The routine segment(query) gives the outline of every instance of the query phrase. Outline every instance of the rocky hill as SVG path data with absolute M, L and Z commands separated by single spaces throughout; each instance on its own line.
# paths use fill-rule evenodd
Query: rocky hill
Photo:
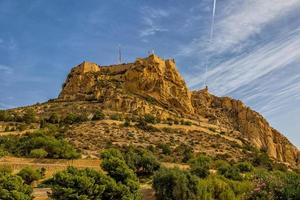
M 149 114 L 156 117 L 162 123 L 154 125 L 155 130 L 149 135 L 146 130 L 142 130 L 130 127 L 121 127 L 118 123 L 109 121 L 96 123 L 85 123 L 73 126 L 68 137 L 79 148 L 95 152 L 104 145 L 109 136 L 117 145 L 130 143 L 142 145 L 156 145 L 162 141 L 170 143 L 175 147 L 182 143 L 187 143 L 193 147 L 195 151 L 216 155 L 220 155 L 226 153 L 233 158 L 247 158 L 247 152 L 244 147 L 250 145 L 260 149 L 264 149 L 272 159 L 294 166 L 300 163 L 300 154 L 297 148 L 292 144 L 281 134 L 270 126 L 268 122 L 258 113 L 252 110 L 240 101 L 225 97 L 218 97 L 213 95 L 206 89 L 198 91 L 190 91 L 176 68 L 174 60 L 165 60 L 153 54 L 146 58 L 139 58 L 133 63 L 105 66 L 100 66 L 94 63 L 84 62 L 72 69 L 65 82 L 58 98 L 43 104 L 32 106 L 41 118 L 49 116 L 54 112 L 64 115 L 68 113 L 85 113 L 89 118 L 93 117 L 95 110 L 100 110 L 111 116 L 117 114 L 127 119 L 133 119 Z M 178 121 L 184 122 L 188 120 L 193 126 L 182 126 Z M 23 112 L 23 108 L 15 109 L 16 112 Z M 173 119 L 173 127 L 167 124 Z
M 138 59 L 133 63 L 103 67 L 93 63 L 85 62 L 74 68 L 69 75 L 59 96 L 60 101 L 76 101 L 81 100 L 88 101 L 95 100 L 101 102 L 105 109 L 112 109 L 116 111 L 131 112 L 141 114 L 151 113 L 160 118 L 166 118 L 173 115 L 196 119 L 207 118 L 210 123 L 225 128 L 230 131 L 234 130 L 240 132 L 240 136 L 258 148 L 265 148 L 270 156 L 280 161 L 296 164 L 300 158 L 299 151 L 282 135 L 270 126 L 268 122 L 258 113 L 246 106 L 240 101 L 232 99 L 228 97 L 217 97 L 209 93 L 206 89 L 199 91 L 189 91 L 183 79 L 176 69 L 175 60 L 164 60 L 155 55 L 151 55 L 143 59 Z

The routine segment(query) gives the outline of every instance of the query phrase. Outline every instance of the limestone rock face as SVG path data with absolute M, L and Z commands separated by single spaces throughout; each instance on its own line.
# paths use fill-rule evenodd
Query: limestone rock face
M 260 149 L 262 148 L 266 149 L 269 156 L 277 160 L 295 165 L 300 162 L 300 154 L 298 150 L 294 145 L 289 142 L 287 138 L 280 134 L 277 130 L 273 129 L 265 119 L 258 113 L 252 110 L 240 101 L 226 97 L 217 97 L 213 95 L 209 94 L 207 90 L 202 90 L 200 91 L 196 91 L 192 93 L 193 104 L 198 114 L 207 116 L 211 120 L 217 119 L 220 124 L 232 130 L 236 130 L 240 132 L 242 137 L 248 140 L 251 144 Z
M 293 145 L 283 136 L 269 125 L 267 121 L 258 113 L 245 106 L 241 101 L 232 99 L 228 97 L 217 97 L 209 93 L 207 89 L 199 91 L 190 92 L 187 87 L 183 79 L 176 69 L 175 60 L 164 60 L 155 55 L 151 55 L 146 58 L 139 58 L 133 63 L 105 66 L 100 66 L 94 63 L 84 62 L 72 69 L 65 82 L 57 101 L 88 101 L 100 104 L 102 108 L 114 111 L 143 115 L 149 113 L 161 118 L 166 118 L 170 116 L 178 118 L 183 117 L 195 120 L 205 119 L 210 124 L 220 126 L 220 130 L 234 131 L 240 133 L 239 137 L 243 138 L 258 148 L 265 148 L 270 156 L 279 161 L 285 162 L 294 165 L 300 162 L 300 155 L 298 149 Z
M 102 67 L 92 63 L 85 62 L 72 69 L 63 87 L 58 99 L 64 101 L 78 101 L 94 100 L 102 102 L 108 107 L 115 110 L 130 111 L 141 111 L 142 113 L 158 109 L 149 104 L 159 105 L 161 110 L 167 110 L 178 114 L 185 113 L 193 113 L 194 111 L 191 102 L 191 94 L 182 78 L 176 69 L 174 60 L 164 60 L 155 55 L 151 55 L 143 59 L 137 59 L 136 62 L 132 63 Z

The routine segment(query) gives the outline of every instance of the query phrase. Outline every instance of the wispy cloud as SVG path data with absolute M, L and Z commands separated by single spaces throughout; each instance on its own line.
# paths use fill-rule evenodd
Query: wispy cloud
M 299 68 L 295 67 L 300 65 L 300 52 L 296 50 L 300 48 L 300 31 L 298 30 L 281 39 L 275 40 L 263 46 L 255 48 L 251 51 L 232 58 L 219 64 L 208 72 L 210 90 L 219 95 L 228 95 L 235 94 L 240 98 L 254 106 L 259 111 L 266 115 L 270 115 L 277 113 L 284 108 L 296 105 L 300 100 L 300 81 Z M 189 84 L 193 87 L 198 87 L 203 84 L 204 74 L 202 76 L 189 80 Z
M 214 40 L 212 44 L 207 43 L 207 36 L 196 38 L 186 47 L 182 49 L 181 54 L 184 55 L 196 55 L 204 51 L 210 53 L 219 54 L 225 52 L 232 52 L 241 51 L 245 47 L 253 42 L 253 37 L 261 33 L 265 26 L 275 21 L 281 17 L 284 16 L 293 10 L 300 7 L 300 0 L 274 0 L 270 1 L 254 0 L 250 1 L 238 0 L 229 3 L 226 5 L 222 4 L 222 9 L 217 6 L 217 20 L 215 26 L 215 31 Z
M 156 33 L 168 31 L 169 30 L 165 28 L 159 23 L 162 18 L 164 18 L 168 17 L 170 13 L 168 11 L 161 9 L 156 9 L 149 7 L 143 7 L 141 10 L 141 12 L 143 16 L 143 23 L 145 27 L 145 28 L 140 31 L 140 37 L 145 37 L 153 35 L 157 34 Z

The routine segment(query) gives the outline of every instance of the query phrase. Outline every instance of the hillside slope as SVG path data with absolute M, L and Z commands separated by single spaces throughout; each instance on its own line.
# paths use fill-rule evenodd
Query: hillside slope
M 148 135 L 145 131 L 113 125 L 102 124 L 84 123 L 72 127 L 69 137 L 79 148 L 95 151 L 100 148 L 102 143 L 109 138 L 117 143 L 128 144 L 129 142 L 146 145 L 155 145 L 162 141 L 172 141 L 176 147 L 180 142 L 189 143 L 196 151 L 215 154 L 225 151 L 233 157 L 248 157 L 238 146 L 252 145 L 259 149 L 265 149 L 269 156 L 276 160 L 294 166 L 300 164 L 300 151 L 280 133 L 271 127 L 267 121 L 258 113 L 252 110 L 240 101 L 225 97 L 218 97 L 209 93 L 207 89 L 196 91 L 190 91 L 176 68 L 175 60 L 164 60 L 154 54 L 146 58 L 139 58 L 133 63 L 108 66 L 100 66 L 94 63 L 84 62 L 72 69 L 65 82 L 58 98 L 43 104 L 32 106 L 41 118 L 48 117 L 55 112 L 64 115 L 68 113 L 84 113 L 91 118 L 96 110 L 101 110 L 108 115 L 117 113 L 126 118 L 137 118 L 150 113 L 162 122 L 174 119 L 178 121 L 189 120 L 194 124 L 190 127 L 179 126 L 175 125 L 170 127 L 162 123 L 154 126 L 162 131 Z M 134 137 L 126 138 L 128 132 L 135 133 Z M 23 112 L 24 108 L 18 108 L 16 112 Z M 91 142 L 90 137 L 96 139 Z

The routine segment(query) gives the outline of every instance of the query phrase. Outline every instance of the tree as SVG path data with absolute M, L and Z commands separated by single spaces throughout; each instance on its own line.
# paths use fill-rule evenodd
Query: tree
M 3 200 L 31 200 L 34 198 L 30 195 L 32 194 L 32 189 L 29 185 L 25 184 L 21 177 L 4 172 L 0 172 L 0 199 Z
M 131 147 L 127 148 L 123 154 L 124 160 L 125 158 L 126 163 L 137 175 L 142 176 L 147 176 L 151 175 L 160 168 L 160 164 L 156 158 L 152 153 L 147 150 L 130 146 Z
M 153 187 L 155 191 L 156 199 L 159 200 L 203 200 L 199 197 L 200 193 L 200 191 L 198 186 L 199 182 L 199 179 L 195 176 L 186 171 L 179 170 L 178 168 L 170 169 L 162 168 L 154 175 L 153 180 Z
M 132 192 L 129 187 L 121 183 L 116 181 L 102 172 L 91 169 L 86 169 L 80 170 L 70 166 L 67 170 L 60 172 L 56 174 L 50 179 L 44 183 L 52 188 L 52 193 L 51 197 L 55 200 L 91 200 L 108 199 L 141 200 L 141 195 L 137 190 Z
M 34 169 L 30 167 L 26 167 L 21 170 L 20 171 L 17 175 L 21 177 L 24 181 L 25 183 L 29 185 L 35 181 L 40 179 L 43 178 L 43 174 L 41 170 L 37 169 Z
M 191 173 L 192 173 L 197 176 L 201 178 L 205 178 L 210 174 L 209 172 L 211 159 L 209 157 L 202 155 L 201 155 L 189 161 L 189 162 L 191 169 Z

